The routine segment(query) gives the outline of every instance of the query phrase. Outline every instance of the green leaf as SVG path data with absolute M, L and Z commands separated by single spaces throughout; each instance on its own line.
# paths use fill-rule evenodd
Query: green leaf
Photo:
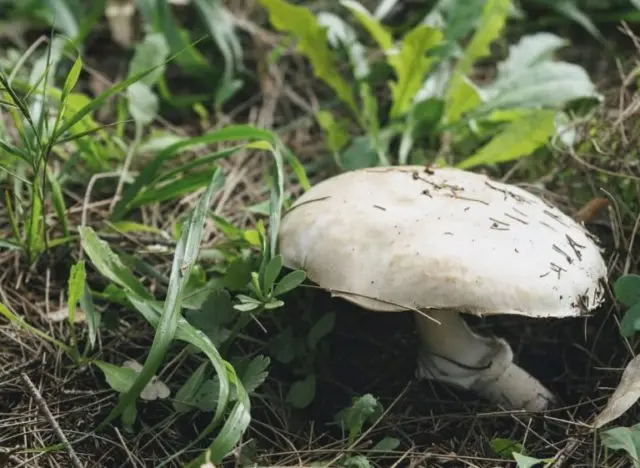
M 246 392 L 250 394 L 254 392 L 266 379 L 268 375 L 268 368 L 270 364 L 270 360 L 267 356 L 259 355 L 251 360 L 247 367 L 241 375 L 241 380 Z
M 75 322 L 75 315 L 76 307 L 83 295 L 85 290 L 86 278 L 85 265 L 83 260 L 80 260 L 71 267 L 68 284 L 68 307 L 69 323 L 74 324 Z
M 509 46 L 509 52 L 507 58 L 496 66 L 498 73 L 497 80 L 524 70 L 541 62 L 552 60 L 554 52 L 570 44 L 567 40 L 549 32 L 541 32 L 521 37 L 518 42 L 513 45 Z
M 68 4 L 63 0 L 46 0 L 50 12 L 53 18 L 53 26 L 62 30 L 66 36 L 72 39 L 76 38 L 80 31 L 80 27 L 77 20 Z
M 390 116 L 394 118 L 404 114 L 411 108 L 413 100 L 422 86 L 425 77 L 436 60 L 436 57 L 427 57 L 426 53 L 442 43 L 443 38 L 441 31 L 423 24 L 420 24 L 407 33 L 402 42 L 399 53 L 390 55 L 387 59 L 390 65 L 394 68 L 396 75 L 396 81 L 390 84 L 393 100 Z
M 268 262 L 264 270 L 263 281 L 262 288 L 263 286 L 263 292 L 266 293 L 270 292 L 271 288 L 278 277 L 282 269 L 283 265 L 283 260 L 281 255 L 276 255 Z
M 477 113 L 486 113 L 494 109 L 515 108 L 537 108 L 541 107 L 560 108 L 571 101 L 582 98 L 600 99 L 595 86 L 584 69 L 580 66 L 564 62 L 557 62 L 545 61 L 527 68 L 520 69 L 495 81 L 492 85 L 484 89 L 486 96 L 486 103 L 477 109 Z
M 493 137 L 491 141 L 481 148 L 473 155 L 459 163 L 457 167 L 464 169 L 480 165 L 493 164 L 514 160 L 528 155 L 547 142 L 555 130 L 555 112 L 548 110 L 537 110 L 507 124 L 502 131 Z
M 88 331 L 89 349 L 94 348 L 96 344 L 98 335 L 98 331 L 101 323 L 102 317 L 101 313 L 95 308 L 89 286 L 85 283 L 80 301 L 80 305 L 86 317 L 87 321 Z
M 342 410 L 336 414 L 335 419 L 338 422 L 350 433 L 349 439 L 351 441 L 360 434 L 363 426 L 365 422 L 374 422 L 382 413 L 382 406 L 373 395 L 367 393 L 354 399 L 351 406 Z
M 224 178 L 221 171 L 217 171 L 214 175 L 208 188 L 198 202 L 176 247 L 171 270 L 170 280 L 160 320 L 157 326 L 152 345 L 143 367 L 132 387 L 123 395 L 102 424 L 101 427 L 115 418 L 130 404 L 136 399 L 160 366 L 169 347 L 174 338 L 181 317 L 181 302 L 183 292 L 198 254 L 203 233 L 206 214 L 213 195 L 223 184 Z
M 505 24 L 511 4 L 511 0 L 487 0 L 484 6 L 478 27 L 472 38 L 465 49 L 462 57 L 458 62 L 454 70 L 451 82 L 445 96 L 445 114 L 444 121 L 451 124 L 454 120 L 449 117 L 449 109 L 453 106 L 451 105 L 463 85 L 463 80 L 471 71 L 476 60 L 490 55 L 490 44 L 499 37 L 502 30 Z
M 336 312 L 330 312 L 323 315 L 311 328 L 309 332 L 307 341 L 308 345 L 311 350 L 315 350 L 319 341 L 331 332 L 334 326 L 335 322 Z
M 159 100 L 156 94 L 148 86 L 141 82 L 137 82 L 130 85 L 127 89 L 126 94 L 128 101 L 128 109 L 131 115 L 138 124 L 142 126 L 146 126 L 152 122 L 158 114 L 159 106 Z
M 296 270 L 289 273 L 282 278 L 277 284 L 274 290 L 274 296 L 279 296 L 284 294 L 294 289 L 304 282 L 306 278 L 306 273 L 302 270 Z
M 234 27 L 234 23 L 230 17 L 230 13 L 226 11 L 223 3 L 219 0 L 193 0 L 194 5 L 210 34 L 214 39 L 224 59 L 225 63 L 222 86 L 227 86 L 233 82 L 233 77 L 235 70 L 242 67 L 243 52 L 239 37 L 235 34 Z
M 340 156 L 341 168 L 346 171 L 359 169 L 376 166 L 378 162 L 378 156 L 373 142 L 371 136 L 367 135 L 363 135 L 353 139 L 351 144 L 344 150 Z
M 483 98 L 478 87 L 469 79 L 465 76 L 458 82 L 458 91 L 455 96 L 451 96 L 448 102 L 447 117 L 451 122 L 456 122 L 467 112 L 476 108 L 483 103 Z
M 104 373 L 107 383 L 111 388 L 120 393 L 125 393 L 130 389 L 136 379 L 138 374 L 132 368 L 123 367 L 100 361 L 94 361 L 93 363 Z
M 631 427 L 618 427 L 607 430 L 600 433 L 603 444 L 610 449 L 615 450 L 624 450 L 631 458 L 636 468 L 640 467 L 640 424 L 637 424 Z
M 372 452 L 376 451 L 377 452 L 391 452 L 397 449 L 400 444 L 400 440 L 396 438 L 386 436 L 377 443 L 371 450 Z
M 293 5 L 283 0 L 258 0 L 268 10 L 270 22 L 277 29 L 291 34 L 297 39 L 297 50 L 309 59 L 313 68 L 314 74 L 332 88 L 338 96 L 356 116 L 360 114 L 350 84 L 340 76 L 337 63 L 329 46 L 325 28 L 320 25 L 314 15 L 308 8 Z
M 131 291 L 140 297 L 151 300 L 153 298 L 138 281 L 128 268 L 126 268 L 118 256 L 111 250 L 106 242 L 99 239 L 93 228 L 86 226 L 81 226 L 77 228 L 80 235 L 82 247 L 100 273 L 111 281 L 127 290 Z
M 293 384 L 290 388 L 286 397 L 286 401 L 295 408 L 300 409 L 305 408 L 311 404 L 315 397 L 316 389 L 316 379 L 315 374 L 309 374 L 304 378 L 293 383 Z
M 205 371 L 209 363 L 205 361 L 195 370 L 177 392 L 172 402 L 172 405 L 175 411 L 179 413 L 184 413 L 193 410 L 196 406 L 194 402 L 199 389 L 204 381 L 205 375 Z
M 632 336 L 635 332 L 640 331 L 640 303 L 636 303 L 630 307 L 624 314 L 620 324 L 620 332 L 624 337 L 628 337 Z
M 327 136 L 326 140 L 328 148 L 332 151 L 337 153 L 350 141 L 350 135 L 348 130 L 349 126 L 349 119 L 344 119 L 336 120 L 332 114 L 328 111 L 321 110 L 315 114 L 316 120 Z
M 628 307 L 630 307 L 640 303 L 640 275 L 628 274 L 619 277 L 615 282 L 613 286 L 613 289 L 616 299 Z
M 516 461 L 518 468 L 531 468 L 540 464 L 541 463 L 545 463 L 545 465 L 553 459 L 539 459 L 525 455 L 513 451 L 513 457 Z
M 520 442 L 509 439 L 503 438 L 496 438 L 492 439 L 490 443 L 492 451 L 497 455 L 505 459 L 512 459 L 512 454 L 515 452 L 522 454 L 524 453 L 524 447 Z
M 141 42 L 136 44 L 134 54 L 129 64 L 128 76 L 134 76 L 138 74 L 143 73 L 147 70 L 153 70 L 137 82 L 150 87 L 157 83 L 160 78 L 164 75 L 166 67 L 165 62 L 169 55 L 169 48 L 164 36 L 160 33 L 147 33 Z
M 363 455 L 352 455 L 344 458 L 339 464 L 340 467 L 347 468 L 372 468 L 370 461 Z
M 385 26 L 380 23 L 365 7 L 358 2 L 353 0 L 342 0 L 341 4 L 349 10 L 377 43 L 381 48 L 385 52 L 394 47 L 394 43 L 392 35 Z

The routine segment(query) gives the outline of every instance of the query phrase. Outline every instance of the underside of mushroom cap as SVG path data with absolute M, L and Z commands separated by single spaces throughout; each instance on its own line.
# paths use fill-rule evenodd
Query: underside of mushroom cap
M 607 272 L 598 246 L 591 235 L 578 223 L 538 197 L 515 186 L 499 183 L 479 174 L 451 168 L 425 168 L 421 165 L 365 169 L 344 173 L 319 183 L 300 197 L 284 216 L 281 224 L 279 248 L 287 267 L 304 269 L 311 280 L 334 293 L 371 310 L 392 311 L 428 308 L 453 309 L 478 314 L 516 314 L 537 317 L 560 317 L 584 315 L 599 305 L 604 295 L 603 281 Z

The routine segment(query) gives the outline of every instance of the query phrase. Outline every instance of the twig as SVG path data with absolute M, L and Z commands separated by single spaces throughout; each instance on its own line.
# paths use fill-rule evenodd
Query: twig
M 67 449 L 71 461 L 74 467 L 79 468 L 84 468 L 84 467 L 68 440 L 49 409 L 45 401 L 34 384 L 26 373 L 22 372 L 21 377 L 38 406 L 52 427 L 58 438 Z
M 561 468 L 568 460 L 579 446 L 580 442 L 577 438 L 570 438 L 566 443 L 564 447 L 556 454 L 553 461 L 547 468 Z

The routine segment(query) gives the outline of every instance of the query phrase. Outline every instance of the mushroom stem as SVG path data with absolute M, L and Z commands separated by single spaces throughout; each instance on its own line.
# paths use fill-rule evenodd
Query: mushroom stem
M 508 343 L 500 338 L 480 336 L 472 331 L 459 313 L 452 310 L 440 310 L 430 309 L 422 313 L 415 313 L 418 333 L 422 342 L 419 352 L 417 378 L 437 380 L 473 391 L 507 409 L 523 409 L 529 411 L 544 411 L 554 399 L 554 395 L 535 378 L 514 363 L 512 350 Z

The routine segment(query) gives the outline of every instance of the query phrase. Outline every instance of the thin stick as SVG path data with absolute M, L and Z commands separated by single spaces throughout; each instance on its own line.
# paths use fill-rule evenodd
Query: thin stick
M 22 372 L 21 377 L 27 386 L 33 398 L 44 415 L 52 427 L 58 438 L 67 449 L 72 464 L 77 468 L 84 468 L 84 467 L 68 440 L 49 409 L 45 401 L 36 387 L 26 373 Z

